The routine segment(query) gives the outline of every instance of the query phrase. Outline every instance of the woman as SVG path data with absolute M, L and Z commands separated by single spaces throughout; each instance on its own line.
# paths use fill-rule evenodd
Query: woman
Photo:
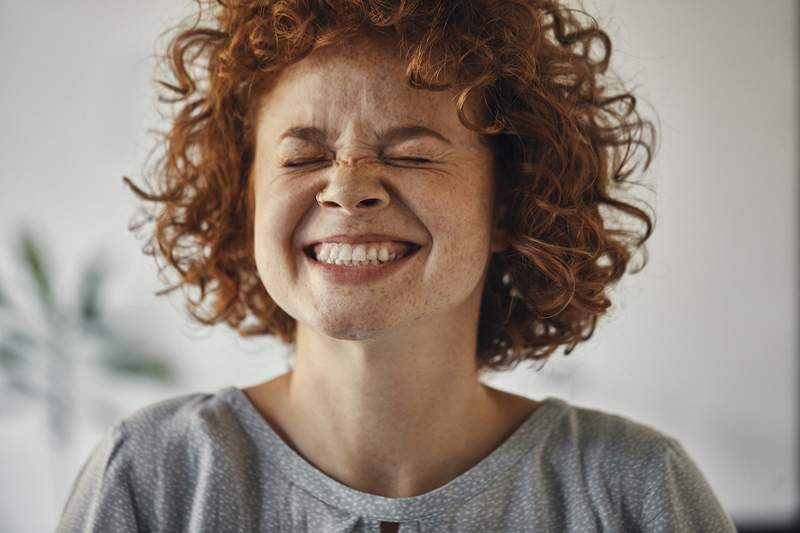
M 633 248 L 648 239 L 653 225 L 645 212 L 611 196 L 637 146 L 651 156 L 652 126 L 637 115 L 633 96 L 604 86 L 611 43 L 605 33 L 552 1 L 297 1 L 219 5 L 211 25 L 187 29 L 172 41 L 169 57 L 175 80 L 163 83 L 182 104 L 165 139 L 167 152 L 155 174 L 162 191 L 148 194 L 125 179 L 138 195 L 159 205 L 154 232 L 161 254 L 181 275 L 179 286 L 200 287 L 200 301 L 188 303 L 193 317 L 207 325 L 225 321 L 243 335 L 274 334 L 285 341 L 296 357 L 292 371 L 244 390 L 228 386 L 212 394 L 191 394 L 150 405 L 111 428 L 78 475 L 58 531 L 372 531 L 735 531 L 702 474 L 675 439 L 634 421 L 549 398 L 537 401 L 488 387 L 478 380 L 482 371 L 508 369 L 527 359 L 543 361 L 562 344 L 570 350 L 591 336 L 596 321 L 611 304 L 602 290 L 622 277 Z M 639 219 L 647 228 L 636 244 L 627 240 L 635 232 L 609 228 L 600 205 Z M 205 88 L 190 63 L 204 53 Z M 605 47 L 600 62 L 588 55 L 596 39 Z M 194 250 L 179 245 L 194 240 Z

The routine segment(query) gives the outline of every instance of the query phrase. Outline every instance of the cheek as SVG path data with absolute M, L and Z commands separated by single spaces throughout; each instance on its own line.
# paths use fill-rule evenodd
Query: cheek
M 450 249 L 448 253 L 458 261 L 465 262 L 477 268 L 481 266 L 485 256 L 489 253 L 490 241 L 490 235 L 488 230 L 487 213 L 478 201 L 473 200 L 453 213 L 454 217 L 449 220 L 448 233 L 444 235 L 446 246 Z
M 292 239 L 293 231 L 301 214 L 296 204 L 292 203 L 288 197 L 274 192 L 262 192 L 260 197 L 256 196 L 254 224 L 254 241 L 255 260 L 262 279 L 285 277 L 295 271 L 293 265 L 286 264 L 288 255 L 292 250 Z
M 456 194 L 454 187 L 448 194 L 445 201 L 427 203 L 423 222 L 430 231 L 433 245 L 425 269 L 424 282 L 435 295 L 443 301 L 452 302 L 464 299 L 476 289 L 483 275 L 490 257 L 490 221 L 489 204 L 472 188 L 469 195 L 464 192 Z
M 479 251 L 488 246 L 491 224 L 491 192 L 481 182 L 453 188 L 448 194 L 445 201 L 435 203 L 432 207 L 434 211 L 433 218 L 438 220 L 438 227 L 434 228 L 447 243 L 467 252 L 473 253 Z
M 280 271 L 273 263 L 275 253 L 274 249 L 273 236 L 272 219 L 266 211 L 266 206 L 261 205 L 257 202 L 255 207 L 254 228 L 254 252 L 256 267 L 263 284 L 267 290 L 271 294 L 270 287 L 275 285 L 270 282 L 269 277 Z

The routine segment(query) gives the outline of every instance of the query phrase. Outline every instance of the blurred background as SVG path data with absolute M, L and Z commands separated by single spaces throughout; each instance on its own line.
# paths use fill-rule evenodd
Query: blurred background
M 659 121 L 661 145 L 647 179 L 656 193 L 637 192 L 655 208 L 657 220 L 645 271 L 623 280 L 611 293 L 614 306 L 590 340 L 565 358 L 561 349 L 539 373 L 526 366 L 484 379 L 493 386 L 538 399 L 553 395 L 578 405 L 623 415 L 677 438 L 697 463 L 741 531 L 789 531 L 798 524 L 798 258 L 798 4 L 790 0 L 760 2 L 737 0 L 674 1 L 600 0 L 583 3 L 613 39 L 612 66 L 638 95 L 640 112 Z M 178 394 L 215 391 L 230 384 L 245 387 L 288 370 L 287 351 L 275 339 L 241 339 L 224 327 L 205 328 L 189 323 L 179 294 L 154 296 L 162 287 L 154 261 L 140 252 L 145 238 L 126 229 L 138 205 L 120 179 L 127 174 L 138 184 L 155 139 L 147 130 L 164 128 L 155 103 L 154 67 L 168 37 L 161 34 L 193 12 L 193 1 L 0 1 L 0 350 L 0 532 L 35 533 L 53 531 L 76 474 L 106 428 L 141 407 Z

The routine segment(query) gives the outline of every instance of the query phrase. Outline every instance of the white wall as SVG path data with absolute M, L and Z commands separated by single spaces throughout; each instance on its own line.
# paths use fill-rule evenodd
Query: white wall
M 498 386 L 539 399 L 553 394 L 578 404 L 628 416 L 678 438 L 701 467 L 726 508 L 738 522 L 785 518 L 797 511 L 797 300 L 797 6 L 789 0 L 676 2 L 599 0 L 585 3 L 611 35 L 615 47 L 611 62 L 659 114 L 662 139 L 649 182 L 655 184 L 656 196 L 647 196 L 658 216 L 647 268 L 612 291 L 615 306 L 591 340 L 568 357 L 556 356 L 539 375 L 525 368 L 488 379 Z M 159 287 L 155 266 L 126 227 L 136 205 L 120 177 L 127 174 L 140 184 L 141 169 L 153 139 L 145 131 L 157 125 L 152 78 L 157 35 L 184 15 L 191 2 L 37 1 L 0 3 L 0 255 L 0 277 L 7 291 L 21 293 L 22 280 L 8 251 L 20 221 L 32 222 L 47 243 L 57 276 L 56 293 L 65 301 L 74 293 L 81 260 L 101 245 L 109 252 L 115 271 L 108 309 L 127 329 L 171 353 L 185 374 L 184 382 L 168 389 L 105 381 L 89 372 L 81 372 L 80 430 L 71 448 L 53 455 L 45 440 L 43 410 L 39 404 L 5 402 L 0 427 L 0 531 L 35 532 L 52 530 L 70 483 L 104 428 L 90 420 L 89 394 L 104 394 L 118 404 L 123 414 L 151 402 L 180 393 L 254 383 L 286 370 L 282 349 L 275 340 L 241 341 L 221 326 L 209 333 L 187 324 L 178 294 L 171 301 L 152 295 Z

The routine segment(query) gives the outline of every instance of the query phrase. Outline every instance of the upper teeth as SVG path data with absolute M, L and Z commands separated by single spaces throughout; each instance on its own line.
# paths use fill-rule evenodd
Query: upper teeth
M 353 264 L 375 264 L 401 258 L 407 251 L 408 245 L 396 242 L 368 243 L 353 245 L 346 243 L 329 243 L 325 242 L 315 245 L 313 249 L 317 260 L 321 262 L 344 265 Z

